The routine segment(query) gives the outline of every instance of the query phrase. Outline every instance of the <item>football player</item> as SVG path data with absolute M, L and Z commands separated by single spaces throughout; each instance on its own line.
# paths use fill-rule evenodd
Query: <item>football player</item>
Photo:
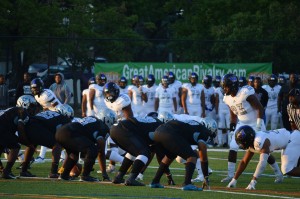
M 18 155 L 20 148 L 20 141 L 28 143 L 28 140 L 25 133 L 25 126 L 29 120 L 29 115 L 27 111 L 22 107 L 13 107 L 0 112 L 0 154 L 0 156 L 5 148 L 10 149 L 8 156 L 6 165 L 2 171 L 1 177 L 5 179 L 16 179 L 17 177 L 13 174 L 11 170 L 15 162 L 18 157 Z M 18 131 L 18 135 L 16 135 L 16 131 Z
M 228 157 L 228 173 L 227 177 L 221 180 L 221 182 L 229 182 L 233 178 L 234 174 L 237 156 L 238 146 L 234 138 L 235 131 L 238 127 L 246 124 L 258 131 L 262 130 L 266 130 L 265 125 L 263 119 L 263 108 L 257 97 L 255 95 L 254 88 L 250 86 L 245 86 L 239 89 L 238 83 L 238 79 L 235 75 L 231 74 L 226 74 L 222 79 L 222 86 L 224 90 L 225 95 L 223 101 L 229 106 L 230 110 L 230 138 L 231 136 L 230 147 Z M 275 183 L 282 182 L 283 176 L 273 156 L 269 156 L 268 161 L 276 175 Z
M 269 121 L 271 124 L 271 130 L 273 130 L 277 128 L 278 121 L 279 117 L 278 115 L 277 100 L 279 92 L 281 88 L 281 86 L 277 84 L 277 76 L 273 74 L 268 78 L 268 85 L 264 85 L 263 87 L 268 93 L 269 98 L 265 112 L 266 118 L 266 126 L 268 126 Z
M 207 150 L 206 141 L 210 139 L 213 133 L 209 130 L 203 124 L 193 120 L 187 120 L 181 121 L 175 120 L 171 120 L 166 123 L 161 125 L 152 133 L 148 136 L 156 143 L 161 145 L 165 150 L 166 154 L 162 160 L 154 178 L 153 179 L 150 185 L 151 188 L 164 188 L 160 183 L 160 179 L 163 174 L 165 170 L 172 162 L 177 156 L 179 156 L 186 160 L 185 169 L 185 179 L 183 185 L 182 190 L 188 190 L 199 191 L 204 189 L 205 187 L 209 189 L 208 169 L 208 165 Z M 191 183 L 191 181 L 195 167 L 197 157 L 196 153 L 192 149 L 191 145 L 198 145 L 198 151 L 201 162 L 201 165 L 204 176 L 204 181 L 201 189 Z
M 185 114 L 193 115 L 194 116 L 201 116 L 202 110 L 205 110 L 205 100 L 204 87 L 203 85 L 198 83 L 198 77 L 197 73 L 193 72 L 189 75 L 189 83 L 186 83 L 182 85 L 182 91 L 181 100 L 184 113 Z
M 176 113 L 179 114 L 183 113 L 182 103 L 181 102 L 182 86 L 182 81 L 181 83 L 178 79 L 177 81 L 175 74 L 171 71 L 169 71 L 167 75 L 168 79 L 168 83 L 169 83 L 168 87 L 171 88 L 173 88 L 175 90 L 175 94 L 177 106 L 177 110 Z
M 169 81 L 168 76 L 163 76 L 161 80 L 161 86 L 160 86 L 156 89 L 155 98 L 155 111 L 158 112 L 165 112 L 163 111 L 169 112 L 173 112 L 171 113 L 177 112 L 176 90 L 174 87 L 169 87 Z
M 98 157 L 100 169 L 101 169 L 103 180 L 110 180 L 108 176 L 106 171 L 105 152 L 105 145 L 106 139 L 109 135 L 109 128 L 115 121 L 115 115 L 110 117 L 105 117 L 103 121 L 93 117 L 78 118 L 72 121 L 72 123 L 67 124 L 58 129 L 55 135 L 56 140 L 60 144 L 65 148 L 67 153 L 67 157 L 64 163 L 63 170 L 59 178 L 65 180 L 70 180 L 72 179 L 69 174 L 72 169 L 78 161 L 79 157 L 79 153 L 85 154 L 84 161 L 84 169 L 80 177 L 80 181 L 95 182 L 100 181 L 96 178 L 90 176 L 95 160 Z
M 106 106 L 104 102 L 103 89 L 104 85 L 106 84 L 107 80 L 106 76 L 103 74 L 98 74 L 95 76 L 96 84 L 90 84 L 89 87 L 89 101 L 90 107 L 92 114 L 91 114 L 92 116 L 99 112 L 101 109 L 106 108 Z
M 146 85 L 143 86 L 146 94 L 147 96 L 148 101 L 146 103 L 144 100 L 143 105 L 144 113 L 148 114 L 148 113 L 156 111 L 154 110 L 155 98 L 155 94 L 157 87 L 157 85 L 155 83 L 155 78 L 153 74 L 149 74 L 146 80 Z
M 128 79 L 127 81 L 126 77 L 123 76 L 119 79 L 118 84 L 118 85 L 120 89 L 120 94 L 121 94 L 125 93 L 123 94 L 128 94 L 128 87 L 127 83 L 128 85 Z
M 144 86 L 143 88 L 143 84 L 144 80 L 142 76 L 136 76 L 134 80 L 135 84 L 128 88 L 128 94 L 132 102 L 131 103 L 132 107 L 131 105 L 134 115 L 135 116 L 140 116 L 144 115 L 143 104 L 143 103 L 148 101 L 147 95 Z
M 251 75 L 251 76 L 248 77 L 247 84 L 252 87 L 254 87 L 254 81 L 255 77 Z
M 92 113 L 90 104 L 89 99 L 89 88 L 82 90 L 82 100 L 81 107 L 82 113 L 82 117 L 91 116 L 94 114 Z M 94 77 L 91 77 L 88 81 L 88 86 L 90 86 L 92 84 L 96 84 L 96 81 Z
M 55 134 L 58 128 L 65 124 L 69 123 L 74 116 L 74 111 L 69 105 L 65 104 L 61 104 L 56 107 L 56 111 L 52 111 L 48 110 L 48 111 L 41 112 L 31 117 L 29 121 L 26 125 L 26 135 L 29 141 L 29 144 L 25 143 L 21 141 L 20 143 L 27 146 L 25 153 L 24 161 L 21 169 L 20 176 L 25 177 L 36 177 L 27 170 L 35 150 L 35 146 L 40 145 L 45 146 L 52 149 L 52 158 L 51 169 L 50 173 L 48 177 L 51 178 L 59 178 L 58 172 L 58 168 L 60 157 L 61 151 L 62 149 L 55 139 Z
M 203 80 L 202 82 L 204 86 L 205 105 L 205 110 L 202 110 L 202 114 L 201 117 L 210 117 L 214 119 L 215 119 L 215 113 L 214 109 L 215 105 L 215 97 L 214 93 L 215 93 L 214 89 L 212 86 L 212 76 L 210 75 L 205 75 Z
M 244 150 L 247 150 L 244 156 L 239 165 L 234 177 L 231 181 L 226 187 L 236 187 L 237 181 L 239 177 L 245 169 L 248 164 L 253 156 L 255 152 L 260 154 L 260 158 L 255 171 L 253 175 L 252 180 L 246 188 L 252 190 L 256 188 L 257 180 L 266 168 L 268 158 L 273 151 L 282 149 L 281 164 L 281 169 L 283 174 L 300 177 L 300 169 L 297 165 L 300 154 L 300 132 L 294 132 L 291 135 L 291 132 L 285 129 L 281 129 L 266 131 L 259 131 L 255 132 L 253 128 L 247 125 L 238 128 L 235 135 L 235 139 L 240 148 Z
M 239 78 L 239 87 L 243 87 L 243 86 L 247 85 L 247 81 L 246 77 L 242 76 L 240 77 Z

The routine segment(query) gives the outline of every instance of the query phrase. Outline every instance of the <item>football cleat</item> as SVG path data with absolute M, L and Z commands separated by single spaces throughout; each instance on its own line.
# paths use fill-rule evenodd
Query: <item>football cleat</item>
M 1 177 L 5 179 L 15 179 L 19 178 L 17 177 L 11 172 L 9 172 L 9 173 L 4 170 L 3 171 Z
M 197 177 L 191 180 L 191 182 L 195 183 L 196 182 L 203 182 L 204 178 L 204 176 L 202 175 L 198 175 Z
M 183 191 L 203 191 L 203 189 L 191 184 L 189 184 L 184 186 L 181 188 Z
M 152 183 L 148 186 L 151 188 L 164 188 L 164 186 L 159 183 Z
M 223 183 L 227 183 L 231 181 L 233 177 L 228 176 L 220 181 Z
M 34 163 L 45 163 L 45 159 L 39 156 L 34 160 Z
M 20 176 L 23 177 L 36 177 L 36 175 L 31 174 L 29 171 L 25 171 L 23 172 L 24 171 L 20 172 Z
M 83 182 L 99 182 L 99 179 L 91 176 L 80 176 L 80 180 L 78 181 Z
M 143 181 L 143 174 L 139 173 L 140 174 L 136 177 L 136 181 L 137 180 Z
M 125 183 L 126 186 L 144 186 L 146 185 L 136 180 L 126 180 Z
M 59 178 L 59 174 L 57 173 L 50 173 L 48 176 L 48 178 L 58 179 Z
M 69 176 L 60 175 L 58 178 L 59 180 L 70 181 L 74 180 L 76 178 Z
M 112 183 L 116 184 L 120 184 L 125 182 L 126 181 L 122 178 L 117 176 L 113 179 Z
M 274 183 L 282 183 L 284 178 L 283 175 L 277 175 L 275 179 Z

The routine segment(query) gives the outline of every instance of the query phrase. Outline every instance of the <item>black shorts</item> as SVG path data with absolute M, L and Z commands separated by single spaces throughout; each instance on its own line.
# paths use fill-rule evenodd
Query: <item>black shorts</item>
M 186 159 L 190 157 L 197 157 L 196 153 L 192 150 L 190 143 L 184 137 L 180 135 L 180 129 L 172 127 L 171 125 L 165 124 L 157 128 L 154 134 L 154 141 L 163 146 L 166 150 L 166 154 L 168 158 L 173 159 L 177 156 L 184 158 L 182 159 Z

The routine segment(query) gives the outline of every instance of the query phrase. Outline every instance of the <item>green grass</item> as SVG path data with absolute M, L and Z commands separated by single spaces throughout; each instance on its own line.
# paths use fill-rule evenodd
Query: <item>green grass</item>
M 117 185 L 105 183 L 89 183 L 74 181 L 69 182 L 54 180 L 20 179 L 14 180 L 8 180 L 0 179 L 0 198 L 148 198 L 192 198 L 194 199 L 203 197 L 208 198 L 245 198 L 243 199 L 254 198 L 281 197 L 291 198 L 296 197 L 300 197 L 300 189 L 299 184 L 300 178 L 286 178 L 282 184 L 273 184 L 275 178 L 270 167 L 267 167 L 264 175 L 260 178 L 256 187 L 257 190 L 248 191 L 244 189 L 249 183 L 256 166 L 259 155 L 255 155 L 253 160 L 238 181 L 237 188 L 233 189 L 227 189 L 225 184 L 221 183 L 220 180 L 225 177 L 227 169 L 227 152 L 215 152 L 209 151 L 209 166 L 215 171 L 210 177 L 211 187 L 211 191 L 196 192 L 179 190 L 180 186 L 183 181 L 184 170 L 184 166 L 175 162 L 171 165 L 171 170 L 177 185 L 171 188 L 159 189 L 152 189 L 148 187 L 127 187 L 123 185 Z M 42 164 L 33 164 L 30 171 L 34 174 L 40 177 L 46 177 L 50 170 L 50 161 Z M 157 164 L 154 160 L 144 174 L 144 183 L 149 184 L 156 171 Z M 96 172 L 99 168 L 98 164 L 94 164 L 95 171 L 90 175 L 101 177 Z M 280 160 L 280 153 L 273 153 L 279 162 Z M 21 171 L 14 168 L 13 173 L 17 175 Z M 166 185 L 166 178 L 163 176 L 161 183 Z M 244 153 L 239 151 L 238 158 L 240 159 Z M 113 178 L 114 174 L 110 174 L 110 177 Z M 47 153 L 48 159 L 51 153 Z M 195 184 L 201 186 L 201 182 Z M 15 166 L 20 165 L 17 162 Z M 196 177 L 196 171 L 193 176 Z

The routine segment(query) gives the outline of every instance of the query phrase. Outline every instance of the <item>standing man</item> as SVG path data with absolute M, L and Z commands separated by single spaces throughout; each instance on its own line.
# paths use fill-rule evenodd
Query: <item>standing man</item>
M 3 110 L 9 107 L 9 102 L 8 87 L 6 83 L 5 76 L 2 74 L 0 74 L 0 110 Z
M 128 79 L 127 81 L 126 77 L 123 76 L 119 79 L 118 84 L 118 85 L 120 89 L 120 94 L 124 94 L 122 93 L 128 94 L 128 87 L 127 83 L 128 85 Z
M 82 117 L 91 116 L 93 115 L 90 108 L 91 108 L 90 104 L 89 103 L 89 88 L 82 90 L 82 101 L 81 105 Z M 90 84 L 95 84 L 96 82 L 95 78 L 93 77 L 91 77 L 88 81 L 88 86 L 92 85 Z
M 66 83 L 64 79 L 64 75 L 63 74 L 59 72 L 60 73 L 56 73 L 54 77 L 55 81 L 49 88 L 52 91 L 62 104 L 69 104 L 72 97 L 72 95 L 71 91 L 69 87 Z
M 220 181 L 223 182 L 229 182 L 234 176 L 235 168 L 237 157 L 237 152 L 239 148 L 234 138 L 237 128 L 243 125 L 249 125 L 257 131 L 266 130 L 265 125 L 263 119 L 263 108 L 261 104 L 255 94 L 254 88 L 250 86 L 245 86 L 239 89 L 239 85 L 238 79 L 235 75 L 231 74 L 226 74 L 222 79 L 222 86 L 224 90 L 224 102 L 229 106 L 230 110 L 230 133 L 232 134 L 230 143 L 230 147 L 228 157 L 228 176 Z M 269 156 L 268 161 L 276 175 L 275 183 L 282 182 L 283 176 L 273 156 Z
M 215 93 L 214 89 L 212 86 L 212 76 L 210 75 L 205 75 L 203 80 L 202 82 L 204 86 L 205 104 L 205 110 L 202 110 L 202 114 L 201 117 L 209 117 L 213 119 L 215 119 L 215 115 L 216 115 L 214 110 L 215 106 L 215 97 L 214 93 Z
M 16 90 L 16 101 L 18 100 L 20 96 L 25 95 L 32 95 L 30 88 L 30 84 L 31 80 L 30 74 L 27 72 L 26 71 L 23 75 L 23 81 L 18 84 Z
M 149 74 L 146 80 L 146 85 L 143 86 L 146 94 L 147 96 L 148 101 L 146 103 L 144 100 L 143 104 L 144 112 L 147 114 L 155 111 L 154 107 L 155 101 L 155 95 L 157 87 L 157 85 L 155 83 L 155 78 L 153 74 Z
M 175 94 L 177 106 L 177 110 L 176 113 L 179 114 L 183 113 L 182 102 L 181 104 L 182 87 L 182 81 L 181 83 L 178 79 L 177 81 L 175 74 L 173 72 L 169 71 L 167 76 L 168 76 L 169 83 L 169 87 L 174 89 L 175 90 Z
M 187 83 L 183 84 L 182 89 L 182 94 L 181 99 L 182 105 L 184 112 L 184 114 L 188 114 L 194 116 L 198 116 L 200 117 L 204 109 L 205 111 L 205 98 L 204 89 L 203 85 L 199 84 L 198 83 L 198 75 L 194 72 L 192 72 L 189 77 L 189 82 L 191 83 Z
M 100 108 L 101 109 L 107 108 L 106 107 L 104 100 L 103 92 L 103 88 L 107 81 L 107 79 L 105 75 L 103 74 L 97 74 L 95 78 L 96 82 L 96 84 L 90 84 L 89 87 L 89 103 L 91 111 L 91 114 L 92 116 L 100 112 Z
M 269 121 L 271 124 L 271 130 L 273 130 L 277 128 L 278 120 L 279 122 L 277 103 L 278 95 L 281 88 L 281 86 L 277 84 L 277 76 L 273 74 L 268 78 L 268 85 L 264 85 L 263 87 L 268 93 L 268 101 L 267 106 L 265 110 L 266 120 L 266 126 L 268 126 Z
M 279 116 L 281 113 L 282 117 L 283 127 L 287 129 L 288 130 L 292 130 L 291 127 L 289 120 L 289 117 L 287 111 L 287 107 L 289 103 L 289 97 L 288 95 L 291 90 L 295 88 L 299 90 L 300 86 L 298 84 L 298 75 L 294 73 L 291 73 L 289 76 L 289 84 L 282 86 L 278 95 L 278 110 Z

